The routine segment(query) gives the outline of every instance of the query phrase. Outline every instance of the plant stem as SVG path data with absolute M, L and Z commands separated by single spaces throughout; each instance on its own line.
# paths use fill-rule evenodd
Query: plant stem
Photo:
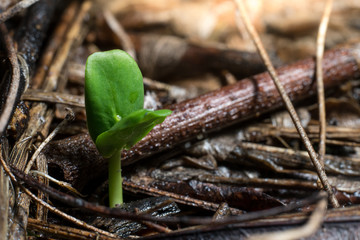
M 109 203 L 110 207 L 115 207 L 117 203 L 118 204 L 123 204 L 122 187 L 121 166 L 121 151 L 120 151 L 115 154 L 109 159 Z

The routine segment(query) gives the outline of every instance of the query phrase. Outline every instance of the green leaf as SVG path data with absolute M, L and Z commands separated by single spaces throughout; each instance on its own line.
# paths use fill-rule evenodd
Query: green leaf
M 136 111 L 123 118 L 118 122 L 110 129 L 104 132 L 97 137 L 96 141 L 96 145 L 98 149 L 102 156 L 106 157 L 110 157 L 117 152 L 122 149 L 128 149 L 131 147 L 149 133 L 155 125 L 162 123 L 167 116 L 171 114 L 172 111 L 165 109 L 154 111 L 142 109 L 137 111 Z
M 144 94 L 142 76 L 141 72 L 136 63 L 126 52 L 119 50 L 113 50 L 104 52 L 98 52 L 89 56 L 86 64 L 85 75 L 85 101 L 88 127 L 90 135 L 94 141 L 102 133 L 110 129 L 116 122 L 133 112 L 143 108 Z

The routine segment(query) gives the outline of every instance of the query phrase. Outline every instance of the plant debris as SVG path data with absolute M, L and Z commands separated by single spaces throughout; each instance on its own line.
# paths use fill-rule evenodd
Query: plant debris
M 285 109 L 282 99 L 253 43 L 253 37 L 237 12 L 236 3 L 230 0 L 210 1 L 160 0 L 90 1 L 6 0 L 0 4 L 0 135 L 0 199 L 2 203 L 0 222 L 0 239 L 44 239 L 192 239 L 196 238 L 237 239 L 287 239 L 291 238 L 318 239 L 349 239 L 359 237 L 360 147 L 360 84 L 360 50 L 359 3 L 350 0 L 340 1 L 301 1 L 238 1 L 244 8 L 261 41 L 292 104 L 316 154 L 321 168 L 325 171 L 333 198 L 330 204 L 307 151 L 289 113 Z M 122 172 L 125 204 L 116 208 L 108 208 L 108 160 L 100 155 L 88 134 L 84 101 L 84 75 L 86 58 L 92 53 L 112 49 L 124 49 L 136 59 L 144 78 L 145 107 L 154 110 L 169 108 L 174 112 L 131 149 L 122 151 Z M 322 78 L 325 99 L 317 99 L 317 81 Z M 69 107 L 74 119 L 69 121 Z M 336 201 L 342 208 L 336 208 Z

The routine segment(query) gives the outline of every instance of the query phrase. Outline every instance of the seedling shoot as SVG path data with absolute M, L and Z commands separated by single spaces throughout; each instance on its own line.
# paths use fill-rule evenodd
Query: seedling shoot
M 121 150 L 130 148 L 150 132 L 154 126 L 163 122 L 167 116 L 171 114 L 170 110 L 164 109 L 155 111 L 143 109 L 144 95 L 143 81 L 141 72 L 135 61 L 125 52 L 120 50 L 113 50 L 104 52 L 98 52 L 89 56 L 86 63 L 85 76 L 85 100 L 88 129 L 91 137 L 95 143 L 98 150 L 102 156 L 109 159 L 109 197 L 110 207 L 114 207 L 118 204 L 123 204 L 122 189 L 121 162 Z

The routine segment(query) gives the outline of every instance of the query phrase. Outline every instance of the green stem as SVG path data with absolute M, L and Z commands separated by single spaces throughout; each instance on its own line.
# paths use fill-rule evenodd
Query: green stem
M 109 160 L 109 203 L 110 207 L 114 208 L 116 204 L 120 204 L 121 205 L 123 203 L 122 188 L 121 165 L 121 151 L 118 151 L 117 153 L 112 156 Z

